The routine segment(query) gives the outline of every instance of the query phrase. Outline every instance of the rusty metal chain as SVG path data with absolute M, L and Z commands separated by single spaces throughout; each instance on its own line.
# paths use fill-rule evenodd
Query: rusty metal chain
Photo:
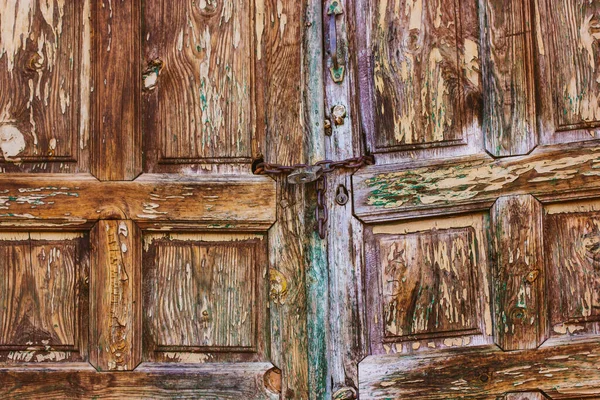
M 288 183 L 293 184 L 303 184 L 312 182 L 316 182 L 317 206 L 315 212 L 316 224 L 315 228 L 321 239 L 325 239 L 325 231 L 328 218 L 328 212 L 325 197 L 327 183 L 325 174 L 332 172 L 337 169 L 357 169 L 367 165 L 374 165 L 374 157 L 370 155 L 346 159 L 341 161 L 323 160 L 318 162 L 313 165 L 307 164 L 297 164 L 289 166 L 279 164 L 267 163 L 260 161 L 253 165 L 253 173 L 259 175 L 282 176 L 287 176 Z

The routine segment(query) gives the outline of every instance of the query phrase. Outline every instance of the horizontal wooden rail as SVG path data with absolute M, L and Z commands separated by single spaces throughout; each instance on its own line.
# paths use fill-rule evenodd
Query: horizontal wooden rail
M 269 178 L 252 176 L 211 178 L 203 177 L 193 178 L 168 175 L 146 174 L 133 181 L 100 182 L 91 175 L 19 175 L 0 176 L 0 227 L 33 229 L 56 226 L 86 227 L 101 219 L 128 219 L 136 221 L 142 228 L 154 228 L 164 230 L 176 225 L 183 229 L 201 229 L 229 228 L 235 230 L 266 230 L 275 220 L 275 182 Z
M 481 211 L 489 208 L 499 196 L 517 194 L 532 194 L 543 203 L 596 196 L 600 195 L 600 146 L 579 143 L 575 146 L 556 146 L 539 150 L 529 155 L 496 160 L 485 156 L 476 156 L 464 159 L 405 165 L 397 165 L 369 167 L 356 173 L 353 177 L 354 207 L 356 216 L 364 222 L 384 222 L 388 220 L 406 219 L 418 217 L 429 217 L 454 213 Z

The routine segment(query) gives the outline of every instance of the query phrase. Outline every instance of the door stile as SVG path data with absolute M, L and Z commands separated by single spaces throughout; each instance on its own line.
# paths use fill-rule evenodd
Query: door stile
M 332 383 L 332 394 L 334 399 L 353 399 L 358 397 L 358 364 L 364 356 L 366 348 L 365 324 L 364 322 L 365 312 L 361 309 L 364 305 L 362 285 L 363 267 L 363 224 L 353 216 L 351 174 L 346 170 L 337 170 L 328 175 L 327 195 L 326 199 L 329 215 L 327 231 L 329 284 L 329 318 L 331 322 L 328 326 L 328 378 Z M 354 8 L 352 2 L 340 2 L 343 12 L 336 16 L 336 36 L 339 64 L 346 68 L 342 82 L 335 82 L 330 69 L 333 65 L 331 44 L 333 39 L 328 26 L 332 17 L 326 6 L 322 11 L 324 26 L 324 43 L 325 47 L 323 77 L 325 92 L 325 120 L 328 127 L 326 131 L 326 158 L 335 161 L 364 155 L 360 134 L 358 112 L 360 101 L 355 90 L 357 77 L 354 63 L 356 59 L 349 44 L 356 33 L 355 29 L 359 29 L 348 22 L 354 20 Z M 349 199 L 344 203 L 344 194 Z M 338 195 L 343 197 L 338 200 Z
M 309 399 L 331 398 L 330 378 L 328 380 L 328 327 L 334 324 L 329 317 L 328 302 L 329 298 L 328 253 L 327 244 L 314 229 L 316 218 L 317 199 L 316 182 L 305 186 L 306 193 L 305 213 L 305 234 L 303 242 L 305 250 L 307 294 L 307 317 L 308 377 Z M 306 106 L 307 134 L 306 143 L 308 164 L 312 164 L 326 158 L 324 127 L 323 45 L 322 0 L 309 0 L 306 9 L 306 49 L 303 62 L 306 87 Z
M 91 173 L 101 181 L 116 180 L 133 180 L 142 172 L 141 100 L 141 78 L 140 53 L 141 37 L 140 32 L 141 0 L 123 2 L 114 1 L 104 2 L 92 1 L 92 10 L 91 14 L 93 31 L 92 52 L 92 66 L 93 70 L 92 89 L 91 168 Z

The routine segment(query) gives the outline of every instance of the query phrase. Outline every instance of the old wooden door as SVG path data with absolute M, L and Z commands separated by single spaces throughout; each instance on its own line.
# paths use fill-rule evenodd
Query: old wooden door
M 304 201 L 300 189 L 284 187 L 279 192 L 273 179 L 251 175 L 251 161 L 261 156 L 286 165 L 306 161 L 304 107 L 303 37 L 310 8 L 291 0 L 268 1 L 224 0 L 183 1 L 139 0 L 8 0 L 0 3 L 0 251 L 0 398 L 38 398 L 277 398 L 282 390 L 287 397 L 306 398 L 309 393 L 305 276 L 299 238 L 303 236 Z
M 565 398 L 600 398 L 600 215 L 599 211 L 600 119 L 600 1 L 558 0 L 481 1 L 473 0 L 359 0 L 347 7 L 357 28 L 348 35 L 356 50 L 357 73 L 354 78 L 361 104 L 353 116 L 369 151 L 376 155 L 377 165 L 357 172 L 352 179 L 354 210 L 364 232 L 364 251 L 357 249 L 365 264 L 350 271 L 364 275 L 364 298 L 343 288 L 345 306 L 362 314 L 367 336 L 363 340 L 360 329 L 348 329 L 354 339 L 333 357 L 332 371 L 338 371 L 333 388 L 346 397 L 358 385 L 361 398 L 489 398 L 524 399 Z M 352 358 L 359 361 L 358 378 L 348 366 Z M 346 321 L 361 322 L 361 317 L 346 311 Z M 367 349 L 363 361 L 357 354 L 362 339 Z M 352 88 L 343 97 L 352 100 Z M 334 251 L 349 254 L 340 245 Z M 362 288 L 360 274 L 354 283 Z M 336 275 L 345 284 L 351 279 Z M 334 245 L 343 239 L 330 239 Z

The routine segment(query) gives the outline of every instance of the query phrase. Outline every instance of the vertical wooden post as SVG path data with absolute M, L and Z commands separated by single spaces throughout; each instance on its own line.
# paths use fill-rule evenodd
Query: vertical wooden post
M 92 14 L 94 30 L 93 57 L 94 62 L 93 97 L 93 131 L 91 146 L 91 173 L 100 180 L 131 180 L 141 173 L 142 165 L 141 131 L 140 126 L 141 77 L 140 56 L 140 0 L 120 1 L 93 1 L 93 10 Z
M 352 211 L 352 192 L 351 171 L 341 170 L 328 175 L 327 204 L 329 211 L 328 234 L 327 238 L 329 274 L 329 310 L 330 320 L 336 322 L 329 325 L 328 366 L 333 396 L 337 399 L 352 399 L 357 397 L 358 385 L 358 363 L 362 360 L 366 342 L 363 318 L 364 314 L 360 309 L 362 301 L 362 281 L 363 227 L 361 222 L 354 218 Z M 360 99 L 352 94 L 352 88 L 357 78 L 351 64 L 353 57 L 346 50 L 337 55 L 346 58 L 342 61 L 346 67 L 346 73 L 343 81 L 338 83 L 333 81 L 329 69 L 332 62 L 329 54 L 325 56 L 326 63 L 323 73 L 325 92 L 325 118 L 329 119 L 331 127 L 330 135 L 326 137 L 326 159 L 341 160 L 361 155 L 359 124 L 354 115 L 360 108 Z M 339 49 L 349 49 L 349 31 L 351 27 L 347 22 L 355 20 L 354 5 L 347 1 L 342 3 L 345 12 L 337 17 L 337 41 Z M 344 205 L 337 204 L 335 199 L 338 189 L 347 191 L 348 202 Z M 332 114 L 335 107 L 346 110 L 346 117 L 341 120 L 335 121 Z M 325 8 L 322 13 L 324 22 L 331 17 Z M 324 29 L 325 43 L 330 43 L 329 31 Z
M 315 214 L 317 203 L 315 188 L 316 184 L 306 185 L 307 196 L 306 211 L 306 232 L 304 240 L 307 273 L 307 322 L 309 395 L 310 399 L 331 398 L 331 389 L 328 374 L 327 346 L 328 328 L 332 323 L 329 319 L 328 300 L 329 284 L 326 240 L 320 238 L 314 228 L 316 219 Z M 308 0 L 305 19 L 306 25 L 304 72 L 306 91 L 306 118 L 308 122 L 306 143 L 308 163 L 312 164 L 326 158 L 325 149 L 324 120 L 323 56 L 322 0 Z
M 90 361 L 100 371 L 133 370 L 141 361 L 141 243 L 141 232 L 131 220 L 100 220 L 91 232 L 92 251 L 90 291 L 91 295 L 90 310 L 90 339 L 91 346 Z
M 535 92 L 534 84 L 532 26 L 530 0 L 485 0 L 482 27 L 482 52 L 483 58 L 482 67 L 484 102 L 484 114 L 483 125 L 486 149 L 489 153 L 496 157 L 528 154 L 538 143 L 536 128 Z
M 277 223 L 269 230 L 270 288 L 271 346 L 272 363 L 282 370 L 281 394 L 284 399 L 309 399 L 308 376 L 306 263 L 304 257 L 303 243 L 311 228 L 305 225 L 305 188 L 300 185 L 288 185 L 285 178 L 279 178 L 277 194 Z M 308 0 L 304 0 L 298 5 L 287 2 L 259 1 L 255 3 L 259 35 L 258 56 L 264 60 L 265 70 L 263 74 L 265 92 L 264 99 L 266 129 L 268 146 L 265 156 L 267 162 L 289 165 L 306 162 L 304 117 L 303 77 L 302 60 L 303 44 L 302 35 L 306 28 L 303 22 L 303 14 Z
M 542 237 L 542 205 L 530 194 L 500 197 L 492 207 L 491 216 L 494 233 L 494 245 L 496 256 L 496 265 L 493 277 L 495 305 L 495 343 L 504 350 L 535 349 L 545 340 L 546 334 L 545 276 Z

